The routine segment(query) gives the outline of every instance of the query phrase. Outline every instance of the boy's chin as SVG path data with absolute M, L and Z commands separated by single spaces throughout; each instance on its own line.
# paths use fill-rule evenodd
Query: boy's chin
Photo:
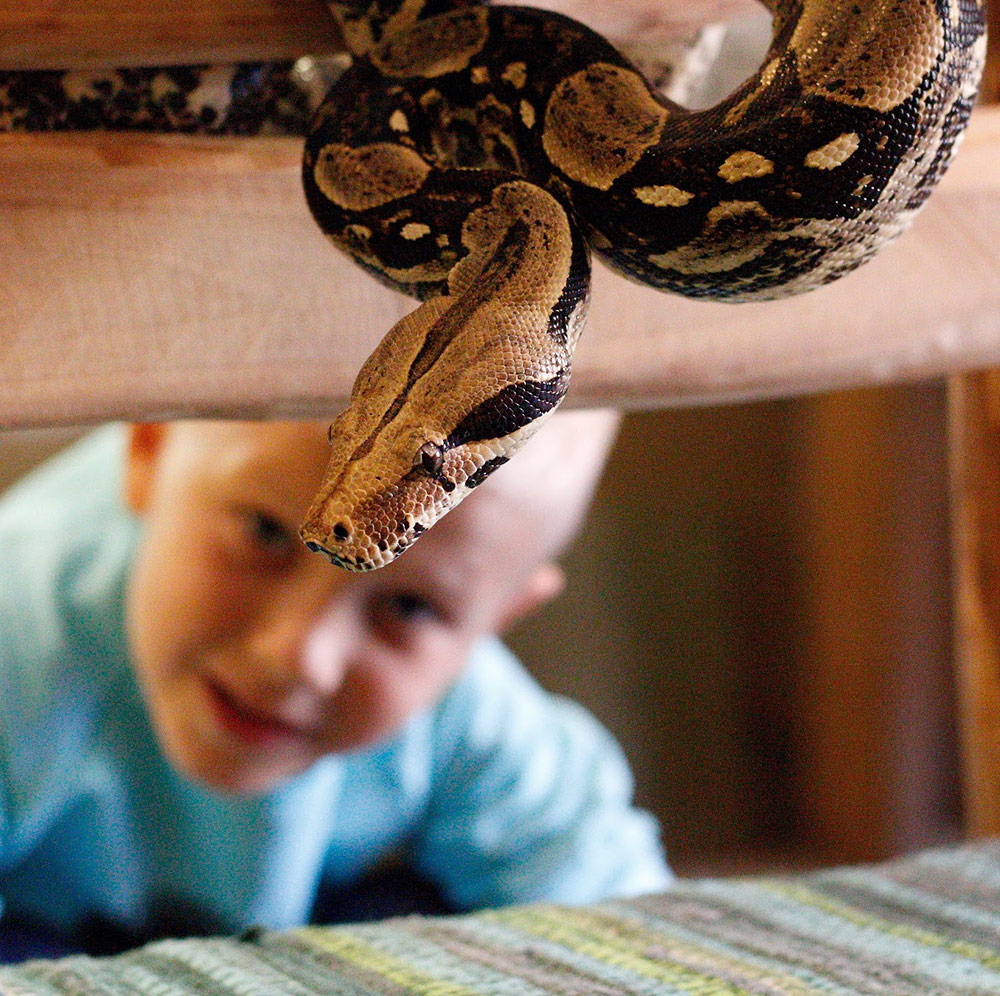
M 218 766 L 192 766 L 188 768 L 178 765 L 178 770 L 190 780 L 198 783 L 201 787 L 220 794 L 239 796 L 256 796 L 266 794 L 288 781 L 303 773 L 307 766 L 277 770 L 263 770 L 229 769 Z
M 313 762 L 309 760 L 294 761 L 290 759 L 255 760 L 248 757 L 217 756 L 214 752 L 193 749 L 187 744 L 163 744 L 168 761 L 178 774 L 208 790 L 225 795 L 253 796 L 266 794 L 306 771 Z

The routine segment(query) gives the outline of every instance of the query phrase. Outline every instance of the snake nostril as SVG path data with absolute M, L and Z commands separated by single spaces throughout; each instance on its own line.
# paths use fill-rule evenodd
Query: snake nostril
M 350 530 L 344 523 L 339 522 L 333 526 L 333 533 L 336 538 L 340 540 L 347 540 L 350 536 Z

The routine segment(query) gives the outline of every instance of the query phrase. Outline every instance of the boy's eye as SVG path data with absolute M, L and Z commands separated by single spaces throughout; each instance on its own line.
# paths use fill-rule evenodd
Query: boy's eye
M 407 592 L 399 592 L 386 597 L 387 608 L 398 617 L 407 621 L 414 621 L 433 618 L 437 615 L 430 602 L 418 595 Z
M 446 622 L 441 613 L 430 600 L 414 592 L 404 591 L 391 591 L 381 593 L 370 602 L 370 621 L 375 631 L 384 639 L 390 643 L 401 644 L 413 637 L 426 625 L 433 625 Z
M 285 525 L 277 518 L 264 512 L 254 510 L 249 513 L 247 525 L 251 540 L 260 549 L 274 555 L 287 556 L 296 549 L 296 539 Z

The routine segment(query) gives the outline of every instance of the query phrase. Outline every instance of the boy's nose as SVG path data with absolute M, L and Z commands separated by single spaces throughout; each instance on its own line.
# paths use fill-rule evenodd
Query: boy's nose
M 349 619 L 345 618 L 345 613 L 328 608 L 325 612 L 314 614 L 303 612 L 287 613 L 272 622 L 265 632 L 258 634 L 256 657 L 268 673 L 267 678 L 270 684 L 288 689 L 305 686 L 315 694 L 326 696 L 335 693 L 343 681 L 353 637 Z
M 353 636 L 349 621 L 343 617 L 344 613 L 331 612 L 314 621 L 313 625 L 309 627 L 301 646 L 299 665 L 302 678 L 314 691 L 326 696 L 333 694 L 343 682 L 351 649 Z

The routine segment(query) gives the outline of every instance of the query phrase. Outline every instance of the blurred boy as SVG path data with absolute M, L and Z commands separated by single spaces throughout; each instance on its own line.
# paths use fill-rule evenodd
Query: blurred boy
M 11 958 L 34 950 L 120 948 L 158 935 L 235 931 L 257 923 L 280 927 L 307 922 L 320 894 L 349 887 L 394 853 L 439 891 L 449 910 L 542 899 L 578 902 L 662 888 L 669 880 L 652 819 L 630 808 L 631 778 L 617 746 L 586 712 L 539 689 L 493 635 L 558 593 L 563 578 L 553 559 L 571 538 L 585 509 L 616 427 L 609 412 L 558 414 L 520 454 L 395 563 L 378 572 L 352 576 L 306 550 L 297 537 L 298 524 L 321 478 L 328 451 L 322 424 L 147 423 L 101 430 L 9 491 L 0 504 L 0 889 Z

